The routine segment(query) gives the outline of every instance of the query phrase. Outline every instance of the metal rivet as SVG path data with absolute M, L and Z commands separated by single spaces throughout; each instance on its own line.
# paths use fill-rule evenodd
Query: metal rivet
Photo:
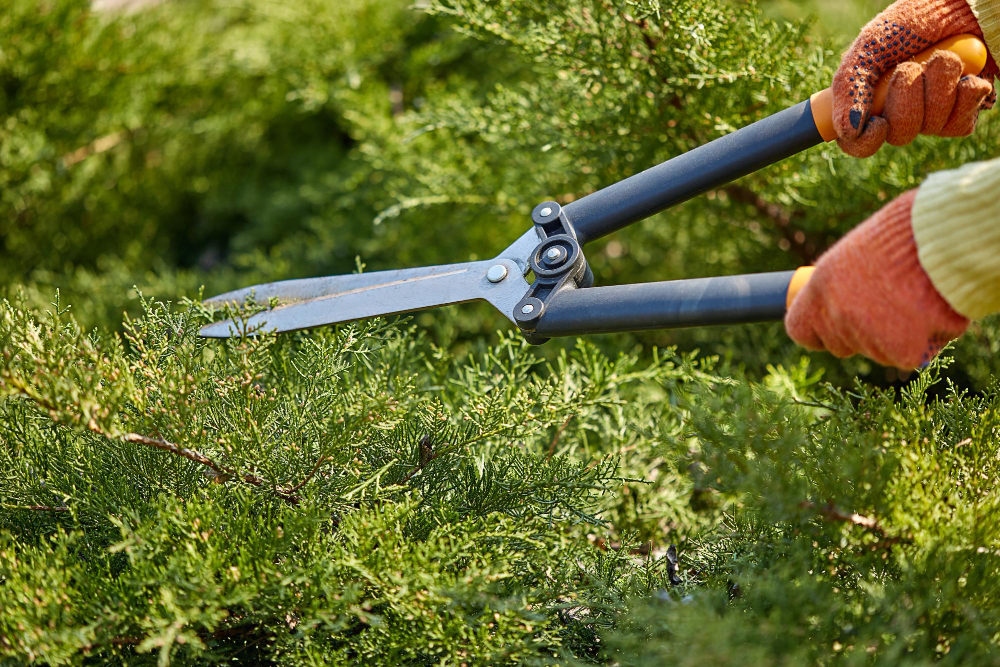
M 551 216 L 553 212 L 552 208 L 548 207 L 545 207 L 539 212 L 541 217 L 546 217 Z
M 562 252 L 558 247 L 553 247 L 548 249 L 546 253 L 546 257 L 551 260 L 557 259 L 562 256 Z
M 490 267 L 486 275 L 490 283 L 498 283 L 504 280 L 508 274 L 508 269 L 503 265 L 498 264 Z
M 530 304 L 525 304 L 521 309 L 522 314 L 526 315 L 531 314 L 534 310 L 534 306 Z

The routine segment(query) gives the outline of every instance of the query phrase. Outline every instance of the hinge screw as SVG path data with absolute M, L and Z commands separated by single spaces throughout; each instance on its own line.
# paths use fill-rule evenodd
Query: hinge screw
M 522 314 L 528 315 L 532 313 L 534 310 L 534 306 L 530 304 L 525 304 L 521 309 Z
M 491 266 L 487 273 L 487 279 L 492 283 L 498 283 L 504 280 L 508 274 L 508 269 L 503 265 L 498 264 Z
M 539 213 L 542 217 L 549 217 L 553 212 L 552 208 L 548 207 L 544 207 Z
M 546 257 L 551 260 L 555 260 L 561 258 L 562 252 L 558 247 L 553 247 L 548 249 L 546 253 Z

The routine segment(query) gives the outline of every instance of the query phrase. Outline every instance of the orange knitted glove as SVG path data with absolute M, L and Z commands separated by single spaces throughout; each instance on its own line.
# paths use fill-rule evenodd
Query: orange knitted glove
M 970 321 L 954 311 L 934 287 L 920 263 L 911 225 L 911 211 L 916 194 L 915 190 L 901 196 L 849 233 L 820 258 L 809 282 L 795 299 L 785 318 L 786 329 L 793 340 L 810 349 L 825 349 L 840 358 L 861 354 L 883 365 L 912 369 L 927 363 L 950 341 L 962 335 Z
M 960 59 L 952 54 L 939 54 L 924 66 L 905 61 L 943 39 L 963 33 L 983 34 L 967 0 L 897 0 L 865 27 L 851 48 L 845 55 L 833 83 L 834 105 L 834 125 L 839 137 L 838 142 L 846 153 L 858 157 L 867 157 L 874 154 L 886 140 L 895 145 L 910 143 L 919 133 L 943 136 L 965 136 L 974 131 L 980 108 L 992 108 L 995 97 L 993 82 L 997 68 L 992 56 L 983 75 L 976 77 L 963 77 Z M 892 77 L 884 116 L 869 118 L 876 83 L 885 72 L 903 62 Z

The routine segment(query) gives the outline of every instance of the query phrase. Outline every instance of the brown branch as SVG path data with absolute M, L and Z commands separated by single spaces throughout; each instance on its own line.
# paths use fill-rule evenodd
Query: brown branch
M 236 478 L 257 487 L 268 488 L 265 482 L 251 473 L 241 473 L 233 469 L 222 466 L 207 456 L 195 450 L 186 448 L 161 438 L 132 433 L 117 435 L 108 434 L 92 418 L 86 425 L 87 430 L 104 438 L 149 446 L 189 460 L 209 468 L 212 472 L 216 482 L 220 483 Z M 25 382 L 14 376 L 6 375 L 4 379 L 37 405 L 53 413 L 59 413 L 59 407 L 50 400 L 32 390 Z M 300 497 L 295 493 L 301 485 L 297 485 L 291 489 L 271 488 L 275 494 L 291 504 L 298 504 Z M 313 472 L 303 482 L 308 481 Z M 322 462 L 322 457 L 317 466 Z
M 294 494 L 298 491 L 314 477 L 324 462 L 330 459 L 325 456 L 320 456 L 313 468 L 310 471 L 303 480 L 289 488 L 282 490 L 283 493 L 290 494 Z
M 650 27 L 649 22 L 645 19 L 638 20 L 626 13 L 622 15 L 623 20 L 637 27 L 643 41 L 650 55 L 644 55 L 635 49 L 631 50 L 630 55 L 641 60 L 655 68 L 655 63 L 652 56 L 656 54 L 656 48 L 660 40 L 654 38 L 650 33 Z M 667 104 L 677 109 L 683 109 L 681 97 L 675 93 L 667 102 Z M 669 79 L 662 75 L 657 78 L 664 84 L 669 86 Z M 613 8 L 608 7 L 609 11 Z
M 133 433 L 126 433 L 118 438 L 127 442 L 142 444 L 166 451 L 208 467 L 212 470 L 217 482 L 222 483 L 232 478 L 236 478 L 254 486 L 262 488 L 268 488 L 265 482 L 251 473 L 241 473 L 233 469 L 221 466 L 208 457 L 198 451 L 185 448 L 160 438 L 156 438 Z M 290 489 L 272 488 L 273 492 L 283 499 L 293 504 L 298 504 L 300 498 L 295 492 L 302 484 Z M 90 430 L 105 437 L 109 437 L 94 423 Z M 303 484 L 313 475 L 311 473 L 302 483 Z M 322 457 L 316 468 L 323 461 Z
M 419 442 L 418 463 L 416 467 L 412 470 L 400 481 L 400 485 L 405 484 L 411 480 L 416 474 L 424 469 L 429 463 L 437 458 L 440 454 L 434 451 L 431 442 L 430 436 L 424 435 Z
M 160 438 L 156 438 L 134 433 L 127 433 L 118 438 L 126 442 L 141 444 L 153 447 L 190 460 L 210 468 L 220 477 L 231 477 L 231 471 L 225 469 L 200 452 L 180 446 Z M 112 440 L 97 424 L 92 422 L 88 426 L 89 430 Z
M 102 153 L 112 149 L 120 144 L 131 135 L 131 131 L 119 131 L 98 138 L 89 144 L 79 148 L 63 156 L 62 161 L 64 167 L 69 168 L 93 155 Z
M 33 511 L 64 512 L 70 511 L 70 507 L 64 506 L 29 505 L 20 505 L 4 504 L 1 506 L 11 509 L 17 509 Z
M 789 249 L 807 264 L 813 264 L 824 249 L 823 244 L 809 237 L 804 230 L 797 227 L 793 222 L 795 216 L 791 214 L 778 204 L 768 202 L 747 187 L 739 185 L 729 185 L 722 190 L 738 203 L 749 204 L 773 224 L 774 228 L 779 232 L 787 243 Z
M 649 22 L 645 19 L 638 20 L 626 13 L 621 16 L 626 22 L 636 26 L 638 28 L 643 41 L 647 48 L 651 53 L 655 52 L 658 41 L 653 38 L 649 31 Z
M 887 547 L 900 542 L 910 542 L 909 538 L 898 536 L 891 536 L 885 528 L 880 524 L 876 518 L 855 513 L 847 513 L 840 510 L 831 503 L 819 507 L 811 501 L 804 501 L 799 504 L 802 509 L 816 510 L 825 521 L 847 523 L 864 528 L 882 538 L 880 542 L 875 545 L 875 549 Z
M 622 546 L 620 542 L 608 541 L 602 537 L 595 537 L 593 541 L 595 547 L 603 551 L 613 551 L 618 552 L 622 550 Z M 639 546 L 629 548 L 629 555 L 637 555 L 646 556 L 653 552 L 654 546 L 651 541 L 641 543 Z
M 555 449 L 563 433 L 575 415 L 571 413 L 558 429 L 553 438 L 550 444 L 547 457 L 547 460 L 551 460 L 552 456 L 554 455 Z

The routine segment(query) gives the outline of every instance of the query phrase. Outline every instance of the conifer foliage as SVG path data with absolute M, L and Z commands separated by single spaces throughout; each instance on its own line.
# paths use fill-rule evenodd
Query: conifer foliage
M 94 14 L 85 0 L 12 0 L 0 19 L 0 408 L 0 662 L 46 664 L 537 664 L 920 663 L 993 664 L 1000 640 L 1000 362 L 1000 326 L 987 320 L 931 367 L 904 379 L 863 363 L 807 354 L 788 343 L 779 325 L 597 337 L 530 348 L 487 310 L 468 307 L 289 334 L 209 341 L 196 336 L 201 325 L 231 314 L 242 322 L 267 303 L 221 313 L 200 303 L 199 285 L 215 291 L 275 279 L 481 258 L 522 234 L 533 204 L 552 197 L 568 201 L 798 101 L 828 81 L 842 40 L 806 24 L 774 20 L 782 4 L 695 0 L 398 0 L 168 2 L 127 14 Z M 859 163 L 821 146 L 587 249 L 594 272 L 621 282 L 793 268 L 930 171 L 992 154 L 1000 125 L 985 115 L 977 136 L 960 142 L 927 138 Z
M 4 476 L 2 593 L 4 652 L 53 663 L 82 654 L 126 656 L 151 652 L 160 659 L 266 654 L 286 659 L 359 658 L 384 661 L 493 660 L 553 656 L 596 639 L 575 616 L 609 624 L 609 603 L 634 586 L 648 591 L 662 587 L 666 561 L 609 564 L 587 543 L 586 530 L 603 527 L 602 498 L 623 484 L 618 460 L 610 452 L 585 459 L 554 452 L 556 428 L 574 418 L 622 430 L 632 422 L 624 401 L 677 372 L 671 365 L 637 371 L 634 357 L 609 361 L 588 347 L 546 365 L 512 338 L 461 365 L 404 327 L 389 328 L 380 322 L 302 337 L 252 337 L 218 348 L 195 335 L 205 313 L 195 305 L 180 313 L 147 301 L 142 317 L 125 322 L 123 337 L 86 335 L 57 304 L 40 320 L 7 302 L 2 311 Z

